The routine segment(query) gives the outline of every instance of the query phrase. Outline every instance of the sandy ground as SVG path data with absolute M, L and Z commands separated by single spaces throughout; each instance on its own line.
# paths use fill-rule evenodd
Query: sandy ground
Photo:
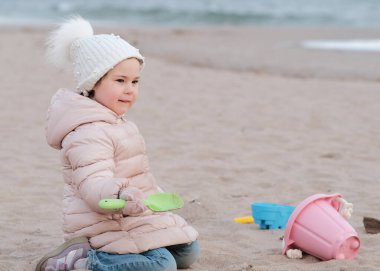
M 113 30 L 138 46 L 147 58 L 147 66 L 143 73 L 140 99 L 129 116 L 138 124 L 146 140 L 152 170 L 163 189 L 181 194 L 187 205 L 178 212 L 199 230 L 202 256 L 191 270 L 249 271 L 270 270 L 334 270 L 338 271 L 378 270 L 380 263 L 380 235 L 366 235 L 362 221 L 364 215 L 380 219 L 380 166 L 380 84 L 379 53 L 369 53 L 305 50 L 298 45 L 303 39 L 340 38 L 377 38 L 377 30 L 290 28 L 133 28 Z M 44 133 L 45 114 L 50 98 L 58 87 L 73 87 L 71 76 L 46 65 L 43 59 L 43 46 L 47 28 L 19 27 L 1 27 L 0 32 L 0 61 L 1 65 L 0 96 L 0 145 L 1 198 L 0 213 L 0 270 L 33 270 L 38 258 L 61 243 L 61 208 L 62 182 L 57 152 L 46 145 Z M 317 193 L 340 193 L 356 207 L 350 222 L 358 233 L 362 242 L 358 257 L 351 261 L 320 261 L 310 255 L 301 260 L 291 260 L 281 255 L 281 242 L 282 230 L 260 230 L 256 224 L 244 225 L 234 223 L 233 218 L 250 214 L 250 203 L 258 201 L 295 205 L 307 197 Z

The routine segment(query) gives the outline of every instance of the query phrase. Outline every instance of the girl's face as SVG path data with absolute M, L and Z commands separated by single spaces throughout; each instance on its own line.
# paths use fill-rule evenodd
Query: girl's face
M 94 99 L 101 104 L 113 111 L 119 116 L 124 115 L 133 105 L 138 97 L 139 92 L 138 90 L 138 86 L 140 75 L 140 64 L 138 60 L 134 58 L 130 58 L 123 61 L 118 64 L 105 75 L 94 87 Z

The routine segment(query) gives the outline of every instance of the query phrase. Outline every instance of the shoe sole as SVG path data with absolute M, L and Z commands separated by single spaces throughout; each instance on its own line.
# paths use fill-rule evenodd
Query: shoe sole
M 78 237 L 70 240 L 69 240 L 61 245 L 51 252 L 43 256 L 38 263 L 35 269 L 35 271 L 43 271 L 41 268 L 45 261 L 52 257 L 58 256 L 61 253 L 67 248 L 70 246 L 77 244 L 84 243 L 88 243 L 88 239 L 85 237 Z

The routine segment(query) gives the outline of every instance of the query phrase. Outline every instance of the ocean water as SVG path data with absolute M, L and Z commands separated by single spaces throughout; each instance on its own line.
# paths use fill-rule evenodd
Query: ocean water
M 73 14 L 79 14 L 90 20 L 104 23 L 142 25 L 170 25 L 174 26 L 199 25 L 287 25 L 320 26 L 375 27 L 380 27 L 380 0 L 93 0 L 89 1 L 81 0 L 0 0 L 0 24 L 40 24 L 56 22 Z
M 90 0 L 0 0 L 0 25 L 8 24 L 35 25 L 57 23 L 72 15 L 80 15 L 94 23 L 117 25 L 192 26 L 237 26 L 241 25 L 302 26 L 328 26 L 362 28 L 380 28 L 380 0 Z M 380 52 L 380 40 L 375 39 L 371 40 L 313 40 L 301 42 L 301 46 L 307 49 L 340 50 Z

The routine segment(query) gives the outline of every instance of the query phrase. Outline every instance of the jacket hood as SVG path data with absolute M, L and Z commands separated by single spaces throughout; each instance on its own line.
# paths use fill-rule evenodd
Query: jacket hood
M 113 124 L 117 122 L 120 117 L 111 110 L 97 102 L 87 97 L 85 97 L 70 90 L 66 89 L 59 89 L 52 98 L 47 114 L 46 138 L 49 145 L 57 150 L 62 148 L 61 144 L 66 135 L 73 131 L 79 126 L 83 124 L 102 121 Z

